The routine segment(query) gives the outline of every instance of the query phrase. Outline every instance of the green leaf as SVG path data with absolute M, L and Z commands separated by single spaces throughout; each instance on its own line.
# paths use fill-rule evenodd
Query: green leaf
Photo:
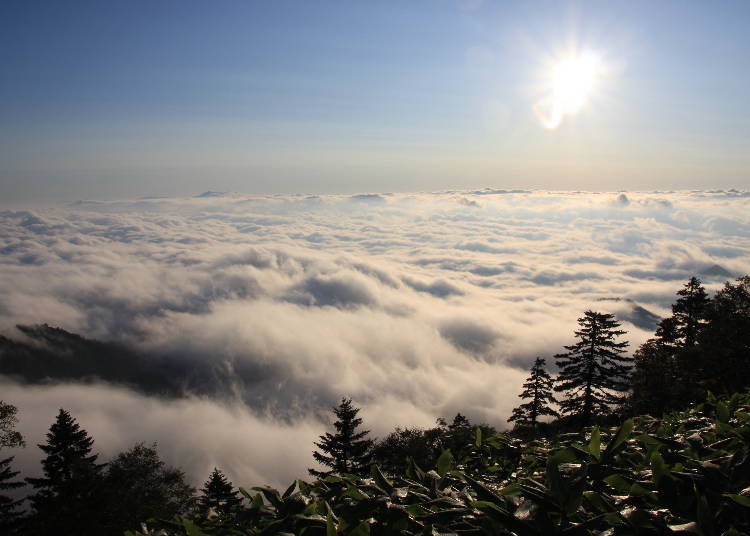
M 730 412 L 727 404 L 722 401 L 719 401 L 716 406 L 716 416 L 718 421 L 722 423 L 728 423 L 730 416 Z
M 366 522 L 362 522 L 349 533 L 350 536 L 370 536 L 370 525 Z
M 353 485 L 349 485 L 346 490 L 341 496 L 350 497 L 356 500 L 363 500 L 369 498 L 369 496 L 361 491 L 357 487 Z
M 624 492 L 628 492 L 632 486 L 632 482 L 628 482 L 625 478 L 618 474 L 614 474 L 604 478 L 603 481 L 605 482 L 618 491 Z
M 609 442 L 603 454 L 606 457 L 612 456 L 625 442 L 631 434 L 634 427 L 633 419 L 628 419 L 618 428 L 613 438 Z
M 703 534 L 710 535 L 716 534 L 714 523 L 714 515 L 709 506 L 706 496 L 699 492 L 697 488 L 694 485 L 694 489 L 697 499 L 698 497 L 697 506 L 697 523 Z
M 482 431 L 480 427 L 475 428 L 475 437 L 476 437 L 475 441 L 475 445 L 477 448 L 481 448 L 482 444 Z
M 326 520 L 326 536 L 337 536 L 337 529 L 332 516 L 332 514 L 329 510 Z
M 742 495 L 732 494 L 724 494 L 724 496 L 729 498 L 738 504 L 744 506 L 750 508 L 750 497 Z
M 654 482 L 659 485 L 663 478 L 671 476 L 670 472 L 661 455 L 656 451 L 651 457 L 651 466 L 653 477 Z
M 454 460 L 453 456 L 450 449 L 445 449 L 440 456 L 437 461 L 436 466 L 438 474 L 441 477 L 445 476 L 450 469 L 452 468 Z
M 524 523 L 506 510 L 491 502 L 481 501 L 472 502 L 473 507 L 487 514 L 498 521 L 504 526 L 519 536 L 538 536 L 538 532 L 530 526 Z
M 382 473 L 380 469 L 377 465 L 372 465 L 371 470 L 371 477 L 375 480 L 376 484 L 384 490 L 389 494 L 393 492 L 394 486 Z
M 601 494 L 595 491 L 587 491 L 582 494 L 598 511 L 603 512 L 611 513 L 615 511 L 614 510 L 603 497 Z
M 476 492 L 478 497 L 483 501 L 497 503 L 499 504 L 504 502 L 500 495 L 497 494 L 482 483 L 472 478 L 465 474 L 464 478 Z
M 598 460 L 601 456 L 601 448 L 600 431 L 598 426 L 595 426 L 592 431 L 590 440 L 588 446 L 588 452 Z
M 191 520 L 183 518 L 182 520 L 182 524 L 185 531 L 188 536 L 207 536 L 198 526 L 194 524 Z
M 296 479 L 287 489 L 281 497 L 285 499 L 291 495 L 295 488 L 297 484 Z
M 281 509 L 283 506 L 280 495 L 276 489 L 269 487 L 254 487 L 251 489 L 261 492 L 266 500 L 277 509 Z

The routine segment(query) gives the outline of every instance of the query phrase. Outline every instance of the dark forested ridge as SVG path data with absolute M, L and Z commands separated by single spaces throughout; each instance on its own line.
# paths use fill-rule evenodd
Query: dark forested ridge
M 61 329 L 42 324 L 35 326 L 16 326 L 22 336 L 17 340 L 0 335 L 0 373 L 27 383 L 42 383 L 52 381 L 81 381 L 98 380 L 123 385 L 147 394 L 174 397 L 182 396 L 186 391 L 206 395 L 216 395 L 226 390 L 232 380 L 221 366 L 211 366 L 207 361 L 199 361 L 186 366 L 185 357 L 152 355 L 147 355 L 120 344 L 88 339 Z
M 43 476 L 24 480 L 13 468 L 13 459 L 0 457 L 0 526 L 5 534 L 117 534 L 137 529 L 148 535 L 299 534 L 513 534 L 520 535 L 659 534 L 693 533 L 709 536 L 738 536 L 750 532 L 750 392 L 750 277 L 744 276 L 709 296 L 698 279 L 692 278 L 677 292 L 671 315 L 659 321 L 654 336 L 628 356 L 624 329 L 612 314 L 585 310 L 569 343 L 554 358 L 560 372 L 549 374 L 543 356 L 536 359 L 511 418 L 514 428 L 502 434 L 487 424 L 475 424 L 459 413 L 451 420 L 439 418 L 433 428 L 398 428 L 381 439 L 371 438 L 352 400 L 345 397 L 333 410 L 332 429 L 310 447 L 320 467 L 310 469 L 313 482 L 295 481 L 284 493 L 268 488 L 237 489 L 217 467 L 199 492 L 187 484 L 183 472 L 162 462 L 156 447 L 139 443 L 105 463 L 97 457 L 94 439 L 62 408 L 41 445 Z M 171 366 L 169 358 L 148 362 L 124 347 L 91 341 L 48 326 L 20 328 L 27 341 L 0 340 L 0 371 L 35 383 L 49 378 L 37 373 L 49 364 L 57 378 L 127 378 L 148 392 L 179 396 L 180 382 L 163 383 Z M 21 446 L 24 440 L 15 430 L 17 410 L 8 401 L 0 402 L 0 448 Z M 27 508 L 5 491 L 28 486 Z M 134 359 L 131 371 L 121 370 L 117 360 Z M 115 357 L 102 367 L 102 354 Z M 153 390 L 144 388 L 153 377 Z

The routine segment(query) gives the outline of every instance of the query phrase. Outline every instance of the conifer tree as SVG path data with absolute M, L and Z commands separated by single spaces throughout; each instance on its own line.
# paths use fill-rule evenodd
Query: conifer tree
M 632 380 L 633 394 L 630 401 L 631 411 L 637 414 L 648 414 L 659 416 L 690 401 L 701 400 L 705 397 L 706 385 L 706 362 L 704 350 L 696 346 L 704 329 L 708 328 L 707 317 L 711 308 L 711 302 L 698 278 L 693 277 L 676 293 L 679 297 L 672 306 L 672 315 L 661 320 L 654 337 L 642 344 L 634 354 L 635 367 Z M 715 376 L 715 372 L 708 375 Z
M 681 346 L 690 347 L 696 344 L 700 329 L 705 323 L 705 315 L 709 305 L 710 301 L 703 286 L 698 278 L 692 276 L 681 291 L 676 292 L 680 297 L 672 307 L 673 317 L 676 328 L 676 333 Z
M 707 311 L 707 324 L 701 331 L 699 339 L 703 357 L 702 375 L 701 382 L 703 389 L 701 394 L 705 397 L 705 391 L 710 390 L 716 394 L 729 394 L 742 391 L 750 385 L 750 275 L 737 278 L 734 282 L 726 282 L 725 286 L 715 294 Z
M 233 485 L 219 469 L 215 468 L 201 490 L 201 495 L 199 499 L 199 507 L 202 514 L 205 515 L 211 510 L 215 511 L 219 516 L 227 516 L 237 507 L 242 503 L 242 499 L 239 495 L 238 491 L 234 489 Z
M 17 471 L 13 471 L 10 465 L 13 460 L 13 456 L 5 459 L 0 460 L 0 534 L 7 535 L 16 534 L 19 529 L 21 520 L 23 515 L 19 508 L 24 499 L 15 499 L 10 496 L 3 494 L 4 491 L 19 488 L 24 486 L 23 482 L 12 480 L 20 473 Z
M 583 426 L 590 425 L 593 415 L 606 415 L 612 411 L 613 406 L 622 402 L 622 397 L 617 395 L 629 389 L 628 376 L 632 359 L 622 355 L 628 342 L 616 342 L 616 338 L 627 332 L 617 329 L 620 325 L 613 315 L 589 310 L 578 321 L 580 329 L 574 332 L 579 342 L 565 347 L 567 352 L 555 355 L 560 372 L 554 391 L 565 393 L 565 399 L 559 402 L 563 413 L 581 422 Z
M 308 470 L 311 475 L 321 477 L 331 474 L 343 474 L 347 473 L 361 475 L 365 474 L 368 468 L 374 441 L 365 438 L 369 434 L 368 430 L 357 430 L 362 423 L 362 419 L 356 416 L 360 409 L 353 406 L 351 399 L 343 398 L 338 407 L 332 408 L 337 419 L 334 423 L 336 434 L 324 433 L 315 444 L 321 451 L 313 451 L 313 458 L 324 466 L 331 468 L 331 471 L 320 471 L 313 469 Z
M 96 534 L 100 526 L 98 518 L 99 510 L 98 503 L 103 465 L 95 463 L 99 455 L 91 454 L 93 440 L 66 410 L 60 409 L 58 416 L 47 434 L 47 443 L 37 445 L 47 455 L 42 461 L 43 477 L 26 479 L 36 490 L 29 498 L 32 508 L 30 533 L 43 535 Z
M 23 500 L 16 499 L 3 493 L 8 490 L 17 489 L 24 486 L 23 482 L 13 480 L 20 472 L 12 470 L 11 465 L 14 457 L 0 459 L 0 534 L 9 535 L 19 533 L 21 520 L 23 515 L 19 508 Z M 17 408 L 13 405 L 0 400 L 0 448 L 21 447 L 26 445 L 20 433 L 15 430 L 15 426 L 18 421 L 16 416 Z
M 545 369 L 545 359 L 537 357 L 531 369 L 529 377 L 523 385 L 523 390 L 519 397 L 529 401 L 514 409 L 512 414 L 507 422 L 516 422 L 521 425 L 532 426 L 536 426 L 538 417 L 546 415 L 551 416 L 558 416 L 558 413 L 549 406 L 550 403 L 558 403 L 552 394 L 553 386 L 553 380 L 549 375 Z

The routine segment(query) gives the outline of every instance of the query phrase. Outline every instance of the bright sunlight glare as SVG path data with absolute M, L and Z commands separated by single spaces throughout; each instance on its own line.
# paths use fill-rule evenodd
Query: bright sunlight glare
M 557 62 L 552 66 L 546 94 L 534 107 L 534 111 L 545 127 L 549 129 L 554 129 L 558 127 L 565 116 L 575 114 L 586 104 L 595 88 L 600 72 L 600 60 L 591 53 L 568 57 Z

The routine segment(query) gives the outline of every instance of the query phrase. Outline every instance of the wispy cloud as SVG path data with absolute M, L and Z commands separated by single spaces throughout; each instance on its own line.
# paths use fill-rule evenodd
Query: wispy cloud
M 570 342 L 577 317 L 588 307 L 617 313 L 624 322 L 633 347 L 648 337 L 656 315 L 665 313 L 683 279 L 698 273 L 713 289 L 729 277 L 750 271 L 750 199 L 741 192 L 583 193 L 482 190 L 474 192 L 340 196 L 248 196 L 218 193 L 192 198 L 80 203 L 51 211 L 0 211 L 0 330 L 18 338 L 14 325 L 45 322 L 82 335 L 125 345 L 144 359 L 167 359 L 171 367 L 222 372 L 227 380 L 222 396 L 187 391 L 185 400 L 151 398 L 105 384 L 22 387 L 12 382 L 3 384 L 4 397 L 18 404 L 30 445 L 40 440 L 57 407 L 68 405 L 97 438 L 101 449 L 111 453 L 137 440 L 157 440 L 173 462 L 187 466 L 196 480 L 215 463 L 249 484 L 281 481 L 310 464 L 311 439 L 325 428 L 321 418 L 342 395 L 353 396 L 375 434 L 384 434 L 395 425 L 431 425 L 436 417 L 459 412 L 501 426 L 513 407 L 527 367 L 536 355 L 549 356 Z M 292 462 L 284 465 L 270 443 L 278 444 Z M 236 428 L 240 441 L 215 444 Z

